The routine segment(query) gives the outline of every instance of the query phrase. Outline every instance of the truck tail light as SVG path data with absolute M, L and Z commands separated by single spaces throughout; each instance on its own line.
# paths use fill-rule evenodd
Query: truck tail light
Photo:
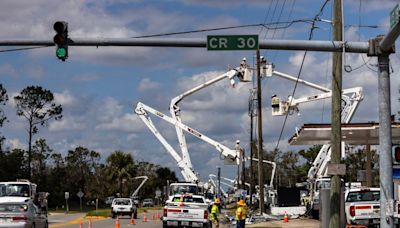
M 166 217 L 167 217 L 167 209 L 165 207 L 163 210 L 163 216 Z
M 355 215 L 355 206 L 350 206 L 350 216 L 354 217 Z
M 205 210 L 204 213 L 204 219 L 208 219 L 208 210 Z
M 27 217 L 25 216 L 14 216 L 13 218 L 12 216 L 12 221 L 15 222 L 26 221 L 27 219 Z

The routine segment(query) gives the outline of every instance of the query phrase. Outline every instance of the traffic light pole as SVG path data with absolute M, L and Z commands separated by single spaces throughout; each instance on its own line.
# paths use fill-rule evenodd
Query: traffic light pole
M 198 48 L 207 48 L 207 43 L 206 39 L 196 38 L 131 38 L 127 39 L 123 38 L 119 39 L 98 39 L 68 38 L 68 46 L 91 46 L 95 47 L 104 46 L 125 46 L 160 47 L 175 47 Z M 331 41 L 287 40 L 259 40 L 259 49 L 280 50 L 303 50 L 329 52 L 342 52 L 343 50 L 349 53 L 368 53 L 369 47 L 369 42 L 353 42 Z M 54 42 L 51 40 L 28 40 L 16 39 L 14 40 L 0 40 L 0 46 L 55 46 Z

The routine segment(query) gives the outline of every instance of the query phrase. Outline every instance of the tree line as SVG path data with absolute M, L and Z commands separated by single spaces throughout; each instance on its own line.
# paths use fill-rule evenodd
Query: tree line
M 156 189 L 163 191 L 168 181 L 174 182 L 178 180 L 174 172 L 167 168 L 147 162 L 136 161 L 132 155 L 123 151 L 113 151 L 103 162 L 100 153 L 80 146 L 66 152 L 64 156 L 59 152 L 53 150 L 43 137 L 33 141 L 33 136 L 39 132 L 39 127 L 46 127 L 49 121 L 62 119 L 62 106 L 55 103 L 53 93 L 39 86 L 28 86 L 13 98 L 16 105 L 16 115 L 23 117 L 27 123 L 28 148 L 4 148 L 5 136 L 0 132 L 0 181 L 14 181 L 18 179 L 28 179 L 38 185 L 38 191 L 49 192 L 49 207 L 55 207 L 63 205 L 65 201 L 65 192 L 69 192 L 71 201 L 80 202 L 76 194 L 81 190 L 84 194 L 84 201 L 99 199 L 100 203 L 108 196 L 116 196 L 129 197 L 142 181 L 133 178 L 137 176 L 149 176 L 148 180 L 139 192 L 139 197 L 154 197 Z M 6 105 L 9 98 L 6 89 L 0 83 L 0 105 Z M 0 129 L 8 122 L 4 110 L 0 106 Z
M 53 93 L 39 86 L 28 86 L 13 98 L 16 105 L 16 115 L 23 117 L 27 121 L 28 145 L 27 151 L 21 148 L 5 149 L 3 145 L 6 138 L 0 130 L 0 181 L 8 181 L 20 178 L 27 178 L 38 184 L 39 190 L 50 192 L 49 206 L 56 206 L 64 203 L 64 192 L 70 192 L 71 200 L 78 200 L 76 193 L 80 191 L 84 192 L 86 200 L 99 199 L 118 194 L 128 197 L 141 181 L 132 179 L 136 176 L 147 175 L 149 179 L 139 192 L 142 197 L 153 197 L 157 189 L 163 191 L 168 181 L 178 181 L 175 173 L 168 168 L 146 162 L 135 161 L 131 154 L 120 151 L 115 151 L 102 162 L 101 156 L 98 152 L 79 146 L 63 155 L 59 152 L 55 151 L 48 146 L 45 139 L 41 138 L 34 141 L 33 136 L 39 132 L 39 127 L 45 127 L 49 121 L 62 119 L 62 106 L 55 103 Z M 276 162 L 277 166 L 274 183 L 274 187 L 285 186 L 294 186 L 307 180 L 307 172 L 322 146 L 316 145 L 305 150 L 284 152 L 277 150 L 263 152 L 263 159 Z M 365 156 L 362 148 L 357 148 L 350 151 L 343 161 L 348 169 L 344 178 L 346 182 L 357 182 L 357 171 L 365 168 Z M 8 121 L 1 106 L 6 105 L 9 98 L 6 90 L 0 83 L 0 129 Z M 270 182 L 272 168 L 266 163 L 263 170 L 266 184 Z M 257 175 L 251 175 L 249 166 L 245 172 L 246 183 L 252 177 L 257 184 Z M 373 149 L 373 169 L 377 173 L 378 155 Z M 373 180 L 374 187 L 379 185 L 378 174 Z M 257 151 L 257 144 L 253 141 L 253 150 Z M 257 173 L 256 167 L 253 173 Z

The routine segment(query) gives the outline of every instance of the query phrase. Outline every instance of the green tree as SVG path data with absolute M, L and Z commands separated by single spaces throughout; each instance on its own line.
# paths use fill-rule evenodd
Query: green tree
M 65 158 L 65 163 L 67 171 L 67 175 L 65 179 L 68 180 L 68 189 L 71 193 L 73 192 L 77 193 L 81 189 L 82 191 L 89 192 L 85 190 L 88 186 L 89 181 L 92 177 L 96 171 L 96 167 L 100 166 L 99 162 L 101 157 L 99 153 L 95 151 L 92 151 L 86 148 L 78 147 L 74 150 L 70 150 Z
M 131 154 L 120 151 L 114 151 L 106 160 L 106 164 L 105 171 L 108 178 L 107 178 L 111 183 L 115 181 L 118 187 L 118 192 L 122 194 L 127 194 L 128 193 L 123 191 L 123 184 L 129 185 L 131 178 L 135 176 L 136 173 L 134 160 Z
M 47 163 L 49 159 L 50 156 L 52 155 L 53 151 L 47 144 L 45 139 L 40 139 L 35 142 L 35 144 L 32 148 L 32 167 L 33 165 L 32 172 L 32 180 L 39 186 L 45 186 L 47 185 L 46 181 L 47 181 L 46 175 L 47 167 Z
M 0 105 L 5 105 L 8 99 L 7 91 L 6 90 L 3 86 L 4 85 L 0 84 Z M 0 128 L 2 127 L 4 123 L 7 119 L 5 115 L 4 110 L 0 108 Z M 3 151 L 2 147 L 5 139 L 6 138 L 2 135 L 0 135 L 0 153 L 4 152 Z
M 22 90 L 20 94 L 14 97 L 16 105 L 17 111 L 17 115 L 21 116 L 27 120 L 29 124 L 27 131 L 28 131 L 28 177 L 31 178 L 31 164 L 32 142 L 32 136 L 38 132 L 37 126 L 39 125 L 43 126 L 48 123 L 48 121 L 52 119 L 59 120 L 62 118 L 62 107 L 53 102 L 54 97 L 52 92 L 43 88 L 39 86 L 28 86 Z
M 25 151 L 20 149 L 14 149 L 10 151 L 5 151 L 4 153 L 0 153 L 0 181 L 14 181 L 19 178 L 23 178 L 25 173 L 27 169 L 26 164 L 26 160 Z

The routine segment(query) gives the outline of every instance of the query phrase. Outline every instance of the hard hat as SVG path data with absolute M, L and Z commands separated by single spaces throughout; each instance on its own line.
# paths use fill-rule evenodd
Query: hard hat
M 216 204 L 220 204 L 220 199 L 218 198 L 216 198 L 214 203 Z
M 244 200 L 242 198 L 237 204 L 240 206 L 245 206 L 246 204 Z
M 236 144 L 239 144 L 240 142 L 240 140 L 236 140 Z
M 306 193 L 304 193 L 303 192 L 302 197 L 305 197 L 306 195 Z
M 246 61 L 246 58 L 245 57 L 241 60 Z

